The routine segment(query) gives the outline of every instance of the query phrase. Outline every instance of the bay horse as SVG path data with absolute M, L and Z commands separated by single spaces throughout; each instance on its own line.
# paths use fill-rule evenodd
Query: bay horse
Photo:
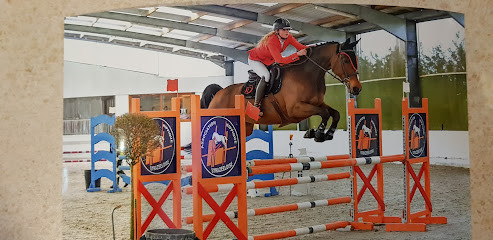
M 332 139 L 340 118 L 339 112 L 326 104 L 324 98 L 326 88 L 324 76 L 327 72 L 343 83 L 351 94 L 358 95 L 362 88 L 358 77 L 356 56 L 353 50 L 358 41 L 351 43 L 348 38 L 344 43 L 332 42 L 325 42 L 309 46 L 307 55 L 302 57 L 296 62 L 282 66 L 283 72 L 282 87 L 278 93 L 266 95 L 261 106 L 264 115 L 257 121 L 246 116 L 246 136 L 252 133 L 254 124 L 279 124 L 283 126 L 292 123 L 297 123 L 313 115 L 318 115 L 323 118 L 317 130 L 309 129 L 304 138 L 314 138 L 317 143 Z M 235 102 L 235 95 L 239 95 L 244 83 L 229 86 L 223 89 L 218 84 L 211 84 L 204 91 L 201 102 L 203 108 L 234 108 Z M 332 117 L 332 122 L 326 134 L 325 130 L 330 117 Z M 246 99 L 245 103 L 253 103 L 254 99 Z M 331 69 L 333 73 L 327 71 Z M 275 79 L 271 79 L 272 84 Z

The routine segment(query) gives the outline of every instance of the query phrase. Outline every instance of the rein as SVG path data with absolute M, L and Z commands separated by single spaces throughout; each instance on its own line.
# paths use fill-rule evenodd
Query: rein
M 330 71 L 329 70 L 331 69 L 326 69 L 320 65 L 307 55 L 307 59 L 311 61 L 314 64 L 325 72 L 328 73 L 334 78 L 343 84 L 349 89 L 350 87 L 349 79 L 353 76 L 358 74 L 358 73 L 357 69 L 354 74 L 348 75 L 344 69 L 344 67 L 342 67 L 343 70 L 346 77 L 343 79 L 342 79 Z M 343 65 L 341 57 L 341 53 L 347 54 L 343 51 L 339 53 L 338 52 L 338 57 L 341 63 L 341 65 Z
M 350 62 L 355 70 L 356 70 L 354 74 L 348 75 L 345 70 L 343 66 L 344 65 L 342 61 L 341 54 L 344 54 L 348 56 L 347 51 L 342 50 L 340 44 L 338 44 L 338 51 L 337 55 L 340 62 L 341 63 L 343 72 L 346 77 L 343 79 L 331 72 L 330 69 L 326 69 L 312 59 L 310 56 L 313 52 L 313 48 L 308 48 L 307 51 L 308 51 L 306 55 L 305 54 L 306 60 L 295 63 L 292 63 L 285 65 L 279 67 L 284 68 L 291 66 L 299 65 L 303 64 L 308 60 L 309 60 L 314 64 L 325 72 L 330 74 L 330 75 L 341 83 L 344 84 L 349 90 L 350 86 L 349 79 L 353 76 L 358 74 L 358 70 L 354 67 L 354 63 Z

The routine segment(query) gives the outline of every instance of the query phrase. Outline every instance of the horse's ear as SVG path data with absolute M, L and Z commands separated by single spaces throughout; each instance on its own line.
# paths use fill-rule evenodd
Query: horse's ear
M 346 40 L 342 45 L 341 49 L 345 49 L 350 43 L 350 38 L 347 38 Z
M 349 44 L 347 49 L 353 49 L 357 44 L 360 40 L 359 38 L 358 40 L 350 44 Z

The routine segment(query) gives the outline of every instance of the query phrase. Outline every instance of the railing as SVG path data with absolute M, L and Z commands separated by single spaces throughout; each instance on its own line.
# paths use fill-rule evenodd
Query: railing
M 90 119 L 82 119 L 78 120 L 63 120 L 63 134 L 66 135 L 90 135 L 91 131 L 90 126 Z M 110 130 L 113 128 L 105 124 L 101 124 L 95 127 L 95 133 L 108 132 L 112 131 Z

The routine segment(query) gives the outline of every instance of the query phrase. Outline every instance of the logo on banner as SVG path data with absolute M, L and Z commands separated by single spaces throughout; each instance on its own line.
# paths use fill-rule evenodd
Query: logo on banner
M 218 116 L 219 117 L 211 117 L 203 126 L 201 133 L 201 144 L 202 160 L 203 172 L 202 174 L 204 178 L 210 177 L 214 177 L 237 176 L 241 174 L 241 168 L 238 173 L 239 166 L 238 168 L 240 157 L 240 141 L 238 131 L 235 125 L 238 125 L 239 121 L 239 116 L 236 120 Z M 236 124 L 231 121 L 236 121 Z
M 410 114 L 409 119 L 409 127 L 408 131 L 409 137 L 409 148 L 410 158 L 414 158 L 425 157 L 427 154 L 427 149 L 426 143 L 427 145 L 426 121 L 425 123 L 426 115 L 423 113 L 413 113 L 415 114 Z
M 145 163 L 143 160 L 142 164 L 143 170 L 142 168 L 143 175 L 153 175 L 167 173 L 172 173 L 171 172 L 170 166 L 174 165 L 175 160 L 176 156 L 176 141 L 175 136 L 174 129 L 165 119 L 159 118 L 154 119 L 159 126 L 161 133 L 159 137 L 160 147 L 159 147 L 151 153 L 151 155 L 146 158 Z M 169 169 L 170 171 L 166 171 Z
M 379 146 L 380 148 L 379 139 L 379 119 L 377 114 L 372 114 L 360 115 L 356 114 L 355 117 L 355 126 L 356 152 L 357 157 L 363 157 L 376 156 L 380 155 Z

